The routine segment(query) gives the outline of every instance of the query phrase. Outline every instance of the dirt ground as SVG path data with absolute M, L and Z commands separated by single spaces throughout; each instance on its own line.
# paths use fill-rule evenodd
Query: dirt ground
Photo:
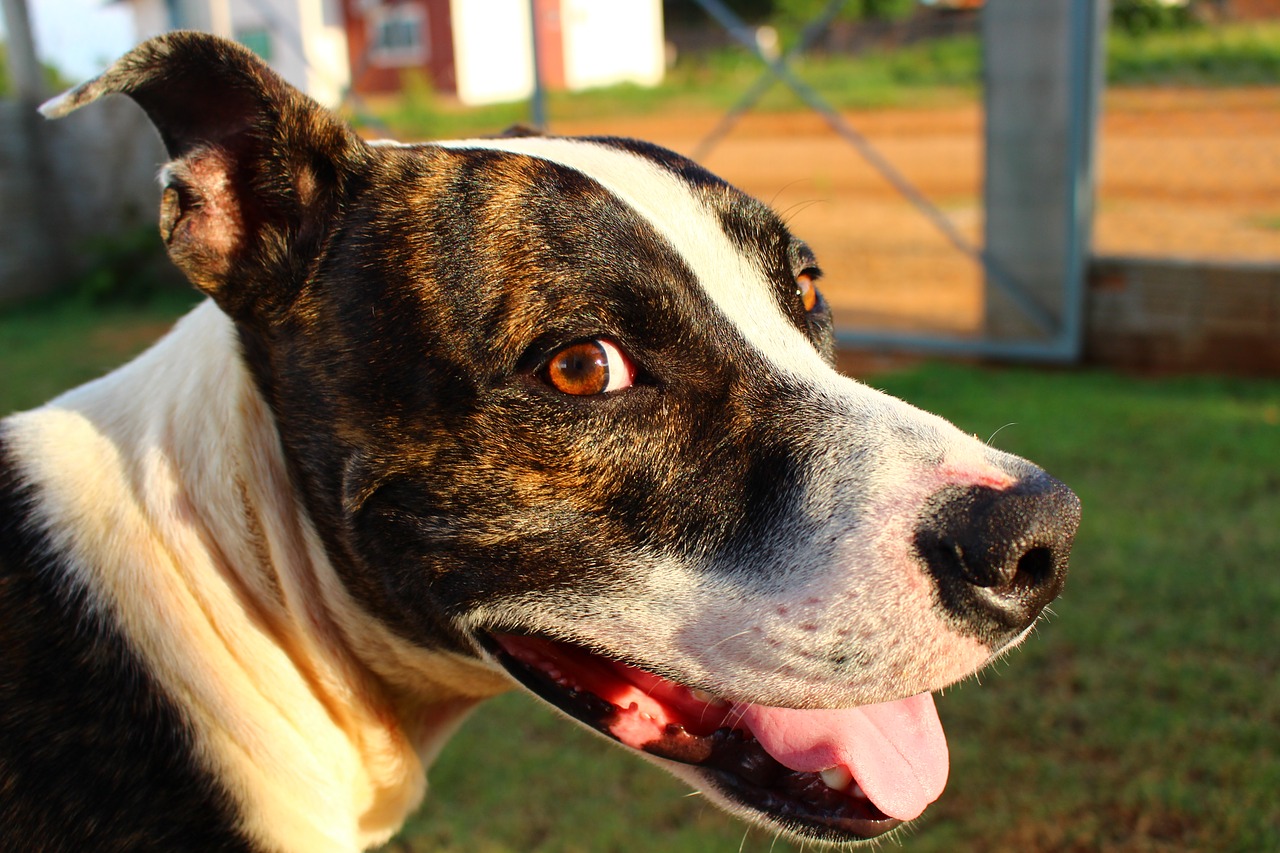
M 1093 246 L 1098 254 L 1133 254 L 1280 262 L 1280 86 L 1225 90 L 1112 90 L 1105 99 L 1098 153 L 1099 180 Z M 825 272 L 824 291 L 842 325 L 971 332 L 981 326 L 983 294 L 981 276 L 973 261 L 956 249 L 816 114 L 749 115 L 702 162 L 732 183 L 774 205 L 818 254 Z M 846 117 L 975 244 L 981 240 L 982 113 L 975 103 L 944 107 L 884 109 L 846 113 Z M 683 115 L 553 126 L 560 133 L 615 133 L 648 139 L 689 154 L 720 117 Z

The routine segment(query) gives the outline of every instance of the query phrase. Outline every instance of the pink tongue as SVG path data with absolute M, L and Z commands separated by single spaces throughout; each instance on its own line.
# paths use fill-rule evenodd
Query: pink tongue
M 885 814 L 901 820 L 912 820 L 939 797 L 945 785 L 949 767 L 946 740 L 930 693 L 923 693 L 904 700 L 843 710 L 792 710 L 753 705 L 735 705 L 733 711 L 774 759 L 794 771 L 817 772 L 839 765 L 847 767 L 867 797 Z

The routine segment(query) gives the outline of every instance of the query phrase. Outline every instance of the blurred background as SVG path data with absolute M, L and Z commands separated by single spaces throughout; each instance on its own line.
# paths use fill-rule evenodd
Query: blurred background
M 899 843 L 912 850 L 1280 850 L 1280 322 L 1280 0 L 315 0 L 5 0 L 0 89 L 0 412 L 26 407 L 122 361 L 157 336 L 193 299 L 165 260 L 155 225 L 162 147 L 136 107 L 120 98 L 50 124 L 33 106 L 97 72 L 139 40 L 175 28 L 205 29 L 245 43 L 300 89 L 341 112 L 367 136 L 414 140 L 492 134 L 519 122 L 560 134 L 616 134 L 650 139 L 687 155 L 775 207 L 818 254 L 839 330 L 841 368 L 1042 464 L 1080 493 L 1086 511 L 1067 591 L 1035 638 L 984 678 L 949 691 L 938 703 L 953 746 L 950 790 Z M 656 771 L 573 729 L 523 698 L 510 695 L 480 710 L 434 768 L 428 804 L 389 850 L 783 850 L 788 842 L 748 831 Z

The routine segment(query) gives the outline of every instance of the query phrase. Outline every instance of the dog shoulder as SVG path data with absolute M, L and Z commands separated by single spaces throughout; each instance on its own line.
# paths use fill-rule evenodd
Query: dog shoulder
M 0 809 L 0 847 L 36 851 L 130 850 L 247 851 L 253 846 L 238 830 L 230 798 L 198 761 L 190 728 L 176 705 L 155 682 L 115 623 L 108 609 L 70 579 L 69 561 L 39 524 L 40 490 L 24 480 L 16 451 L 0 431 L 0 649 Z

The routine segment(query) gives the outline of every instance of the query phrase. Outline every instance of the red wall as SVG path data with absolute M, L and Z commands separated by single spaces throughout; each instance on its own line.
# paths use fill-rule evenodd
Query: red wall
M 437 91 L 452 94 L 456 91 L 456 81 L 449 0 L 401 0 L 407 5 L 414 5 L 425 9 L 428 52 L 427 61 L 419 66 L 384 66 L 368 55 L 368 24 L 362 8 L 366 3 L 362 0 L 342 0 L 342 12 L 346 29 L 353 90 L 360 94 L 390 93 L 400 91 L 405 74 L 422 73 Z

